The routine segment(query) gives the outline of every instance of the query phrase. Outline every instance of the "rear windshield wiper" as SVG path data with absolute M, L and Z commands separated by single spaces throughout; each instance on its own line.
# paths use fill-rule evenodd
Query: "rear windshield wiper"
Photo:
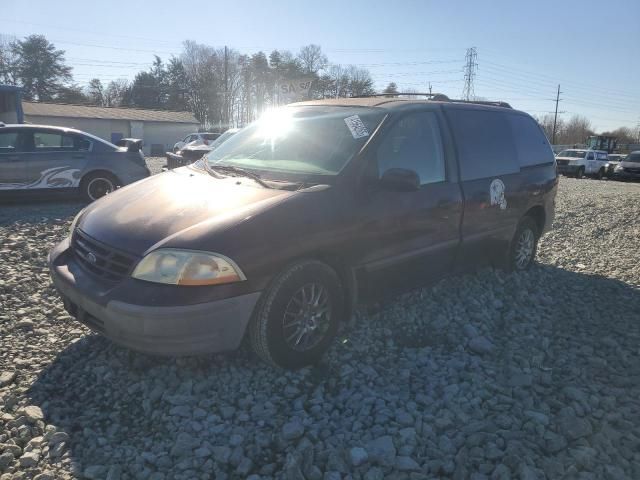
M 226 165 L 212 165 L 208 164 L 210 169 L 227 173 L 233 173 L 240 176 L 244 176 L 252 179 L 258 183 L 262 186 L 266 188 L 274 188 L 267 183 L 257 174 L 248 170 L 236 166 Z

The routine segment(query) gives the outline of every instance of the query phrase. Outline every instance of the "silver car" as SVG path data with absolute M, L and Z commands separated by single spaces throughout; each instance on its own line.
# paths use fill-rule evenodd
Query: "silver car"
M 85 197 L 88 201 L 92 201 L 113 191 L 117 188 L 134 182 L 150 175 L 139 143 L 133 142 L 124 147 L 119 147 L 90 134 L 78 130 L 61 127 L 37 125 L 5 125 L 0 122 L 0 194 L 8 195 L 12 197 L 20 193 L 78 193 Z

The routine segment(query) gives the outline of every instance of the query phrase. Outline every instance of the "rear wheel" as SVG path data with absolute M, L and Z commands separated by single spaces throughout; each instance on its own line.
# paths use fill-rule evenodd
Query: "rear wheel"
M 522 219 L 517 228 L 511 243 L 508 257 L 507 268 L 511 271 L 523 271 L 528 269 L 534 261 L 537 250 L 537 246 L 539 237 L 538 227 L 536 223 L 532 218 L 527 216 Z
M 251 322 L 249 332 L 252 348 L 261 359 L 276 366 L 293 369 L 317 362 L 330 345 L 337 331 L 341 315 L 344 310 L 344 295 L 340 281 L 335 271 L 324 263 L 312 259 L 294 264 L 276 277 L 263 296 Z
M 114 191 L 117 185 L 117 178 L 108 172 L 95 172 L 83 178 L 80 188 L 82 194 L 86 200 L 91 202 Z

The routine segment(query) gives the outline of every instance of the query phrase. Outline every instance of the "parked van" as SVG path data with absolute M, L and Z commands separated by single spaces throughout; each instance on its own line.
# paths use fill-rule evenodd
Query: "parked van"
M 295 368 L 318 360 L 355 304 L 382 291 L 419 285 L 473 264 L 493 262 L 515 271 L 526 270 L 534 260 L 539 237 L 552 225 L 557 184 L 555 157 L 542 130 L 531 116 L 511 108 L 458 101 L 435 101 L 374 97 L 305 102 L 277 109 L 244 129 L 196 163 L 163 173 L 119 190 L 88 206 L 74 219 L 69 236 L 52 250 L 49 259 L 53 280 L 70 315 L 123 346 L 147 352 L 174 355 L 225 351 L 237 348 L 246 334 L 259 357 L 281 367 Z

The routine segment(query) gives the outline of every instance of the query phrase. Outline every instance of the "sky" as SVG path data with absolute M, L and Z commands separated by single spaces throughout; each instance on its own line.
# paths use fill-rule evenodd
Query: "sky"
M 43 34 L 63 51 L 77 83 L 84 85 L 95 76 L 106 82 L 118 78 L 132 79 L 137 71 L 149 68 L 155 53 L 164 59 L 179 55 L 184 39 L 218 47 L 226 45 L 244 53 L 288 49 L 295 53 L 305 44 L 320 44 L 332 64 L 355 64 L 369 70 L 379 90 L 391 81 L 399 85 L 399 90 L 428 91 L 430 82 L 433 91 L 459 99 L 463 92 L 466 49 L 476 47 L 478 64 L 474 84 L 474 95 L 487 99 L 505 101 L 538 117 L 554 110 L 557 86 L 561 84 L 560 118 L 568 119 L 576 113 L 588 117 L 598 132 L 624 126 L 640 128 L 640 0 L 579 1 L 569 0 L 505 1 L 429 1 L 327 0 L 314 2 L 302 0 L 168 1 L 111 0 L 107 2 L 31 0 L 3 0 L 0 12 L 0 34 L 22 37 L 34 33 Z

